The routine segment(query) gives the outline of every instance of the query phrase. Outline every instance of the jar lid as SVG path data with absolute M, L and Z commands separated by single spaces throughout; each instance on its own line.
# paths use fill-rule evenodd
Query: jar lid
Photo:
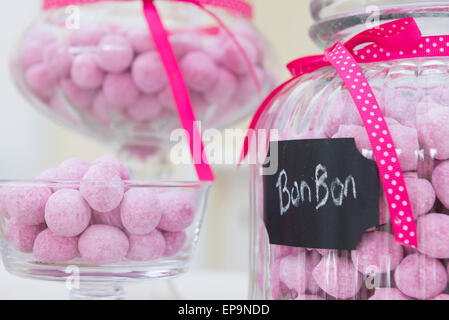
M 428 20 L 431 18 L 443 18 L 448 21 L 449 15 L 449 0 L 362 0 L 311 0 L 310 10 L 315 23 L 310 30 L 310 36 L 318 46 L 325 48 L 331 46 L 337 41 L 344 41 L 358 33 L 372 26 L 369 22 L 376 18 L 379 23 L 385 23 L 392 20 L 408 17 L 412 17 L 416 18 L 418 23 L 423 31 L 429 30 L 433 34 L 439 34 L 435 28 L 445 29 L 446 34 L 449 22 L 444 22 L 448 25 L 442 27 L 442 21 Z

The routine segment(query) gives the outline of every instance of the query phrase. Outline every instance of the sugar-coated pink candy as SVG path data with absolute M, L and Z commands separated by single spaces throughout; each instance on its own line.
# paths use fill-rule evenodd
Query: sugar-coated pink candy
M 109 34 L 102 38 L 98 46 L 97 56 L 98 60 L 97 61 L 99 66 L 108 72 L 120 73 L 126 70 L 130 66 L 132 61 L 134 57 L 134 52 L 131 43 L 124 36 L 117 34 Z
M 427 180 L 418 178 L 417 175 L 412 175 L 405 173 L 404 177 L 411 207 L 414 218 L 417 219 L 421 216 L 424 215 L 430 211 L 434 205 L 436 197 L 435 192 L 433 188 L 431 183 Z M 390 221 L 390 214 L 388 209 L 388 205 L 386 201 L 385 194 L 382 195 L 379 200 L 380 224 L 384 224 Z
M 254 67 L 257 63 L 258 57 L 258 53 L 257 49 L 252 42 L 243 37 L 238 36 L 236 38 L 241 48 L 246 55 L 247 59 L 246 60 L 244 55 L 235 42 L 230 40 L 224 44 L 224 49 L 223 62 L 226 67 L 230 70 L 238 75 L 242 75 L 247 73 L 250 71 L 250 67 Z
M 332 137 L 338 130 L 341 125 L 357 125 L 362 126 L 362 121 L 359 114 L 357 109 L 350 95 L 345 93 L 337 93 L 330 97 L 329 96 L 327 112 L 324 117 L 323 129 L 328 137 Z
M 265 57 L 265 43 L 262 37 L 254 27 L 252 24 L 245 22 L 238 21 L 235 25 L 232 26 L 232 30 L 235 34 L 247 39 L 256 47 L 258 55 L 257 62 L 262 65 Z
M 123 224 L 122 224 L 120 212 L 120 207 L 119 207 L 111 211 L 103 213 L 99 212 L 93 211 L 92 215 L 92 219 L 94 224 L 98 224 L 109 225 L 114 226 L 121 229 L 124 228 Z
M 431 299 L 432 300 L 449 300 L 449 294 L 441 294 Z
M 165 239 L 161 232 L 157 230 L 153 230 L 152 232 L 146 235 L 129 235 L 129 244 L 130 244 L 128 253 L 126 257 L 131 260 L 136 261 L 150 261 L 155 260 L 163 256 L 165 251 L 166 247 Z
M 122 222 L 127 231 L 136 235 L 143 235 L 148 234 L 156 228 L 161 220 L 162 212 L 158 199 L 159 195 L 154 192 L 154 190 L 148 189 L 143 189 L 135 188 L 127 191 L 124 196 L 121 206 L 121 216 Z
M 395 288 L 377 288 L 375 289 L 375 293 L 371 298 L 370 296 L 369 300 L 412 300 L 411 298 L 405 295 L 399 290 Z
M 170 36 L 169 39 L 174 52 L 178 59 L 180 58 L 189 52 L 194 51 L 199 51 L 202 47 L 202 41 L 200 35 L 192 32 L 184 32 L 180 33 L 175 33 Z
M 438 198 L 446 208 L 449 208 L 449 161 L 445 161 L 437 165 L 433 172 L 432 177 L 432 184 Z
M 448 275 L 442 263 L 436 259 L 431 258 L 420 254 L 413 254 L 404 258 L 400 264 L 396 269 L 394 277 L 397 288 L 403 293 L 408 296 L 422 300 L 432 298 L 443 292 L 447 285 Z
M 217 83 L 219 70 L 216 65 L 214 61 L 205 53 L 201 51 L 193 51 L 195 52 L 190 52 L 183 57 L 180 62 L 180 67 L 182 71 L 186 83 L 190 88 L 200 92 L 204 92 L 209 90 Z
M 83 88 L 94 89 L 100 87 L 103 82 L 105 78 L 105 74 L 98 64 L 97 59 L 95 54 L 91 53 L 83 53 L 78 55 L 74 58 L 73 63 L 71 69 L 71 77 L 75 84 Z
M 96 95 L 93 101 L 91 115 L 94 119 L 95 120 L 101 124 L 105 125 L 109 124 L 111 120 L 111 116 L 109 108 L 109 103 L 104 94 L 101 90 Z
M 117 263 L 124 259 L 130 246 L 128 238 L 124 232 L 115 227 L 107 225 L 92 225 L 81 235 L 78 242 L 78 246 L 81 257 L 90 263 L 98 265 Z
M 420 149 L 418 141 L 418 134 L 416 128 L 409 127 L 402 125 L 388 126 L 395 145 L 396 151 L 397 151 L 402 170 L 405 171 L 413 171 L 417 169 L 418 164 L 418 160 L 417 153 Z
M 95 97 L 96 93 L 96 89 L 91 89 L 83 88 L 77 85 L 70 79 L 64 79 L 60 81 L 60 86 L 62 90 L 69 100 L 78 108 L 82 110 L 87 110 L 91 107 Z
M 239 77 L 238 88 L 236 94 L 236 102 L 233 103 L 237 106 L 241 104 L 246 104 L 253 99 L 258 98 L 259 90 L 263 88 L 264 84 L 265 73 L 263 69 L 259 67 L 254 67 L 254 73 L 249 73 L 245 75 Z M 256 83 L 256 78 L 259 85 L 259 88 Z
M 93 209 L 99 212 L 109 212 L 117 208 L 120 204 L 123 198 L 124 192 L 124 184 L 121 179 L 119 171 L 115 169 L 97 164 L 94 164 L 89 168 L 80 184 L 80 192 L 91 207 Z
M 5 203 L 6 201 L 6 210 L 9 214 L 16 222 L 25 225 L 38 225 L 45 222 L 45 206 L 48 199 L 52 193 L 50 189 L 46 187 L 12 187 L 7 189 Z
M 26 71 L 31 67 L 38 64 L 42 63 L 44 54 L 44 48 L 45 48 L 42 44 L 37 41 L 25 41 L 22 45 L 20 52 L 20 64 L 22 68 Z
M 294 299 L 297 300 L 305 301 L 308 300 L 325 300 L 325 299 L 319 296 L 315 295 L 299 295 Z
M 183 248 L 186 241 L 186 233 L 185 231 L 173 232 L 165 232 L 163 231 L 162 233 L 165 239 L 165 245 L 166 243 L 164 254 L 167 257 L 172 256 L 176 254 Z
M 322 258 L 320 254 L 314 251 L 311 251 L 306 253 L 306 259 L 307 257 L 306 265 L 307 281 L 306 285 L 307 289 L 307 292 L 314 294 L 316 294 L 320 289 L 319 285 L 318 285 L 313 277 L 312 273 L 314 269 L 320 262 Z
M 73 237 L 71 238 L 58 236 L 52 233 L 50 229 L 46 229 L 40 233 L 39 233 L 34 242 L 33 249 L 33 254 L 35 258 L 39 261 L 47 263 L 59 263 L 69 261 L 78 257 L 78 237 Z
M 43 64 L 36 64 L 28 69 L 25 74 L 25 78 L 27 83 L 32 91 L 40 98 L 44 100 L 47 100 L 51 98 L 55 91 L 56 82 L 55 77 L 51 76 Z
M 78 190 L 68 189 L 63 189 L 56 192 L 49 197 L 45 209 L 45 220 L 48 227 L 55 235 L 66 237 L 74 237 L 79 235 L 86 229 L 90 222 L 91 218 L 91 209 Z
M 122 180 L 130 180 L 131 176 L 131 175 L 129 171 L 125 165 L 118 159 L 114 156 L 112 155 L 104 155 L 94 161 L 94 164 L 98 164 L 99 165 L 108 167 L 113 168 L 118 171 Z
M 387 117 L 393 118 L 399 121 L 403 125 L 408 125 L 416 123 L 416 106 L 421 96 L 421 92 L 414 88 L 384 87 L 382 91 L 383 96 L 384 114 Z
M 449 128 L 447 124 L 449 120 L 449 108 L 438 108 L 417 116 L 417 127 L 420 141 L 426 148 L 436 150 L 435 158 L 438 160 L 444 160 L 449 159 Z
M 323 290 L 328 294 L 338 299 L 348 299 L 356 295 L 359 291 L 362 285 L 363 280 L 361 275 L 355 268 L 352 262 L 345 258 L 334 255 L 330 256 L 324 256 L 315 268 L 312 273 L 315 280 L 322 290 Z
M 293 247 L 280 245 L 270 245 L 271 250 L 271 254 L 273 255 L 275 259 L 281 259 L 285 257 L 290 255 L 292 252 Z
M 151 120 L 155 120 L 156 118 L 162 111 L 163 106 L 160 103 L 157 96 L 149 94 L 145 94 L 140 96 L 136 103 L 128 108 L 128 113 L 134 121 L 139 122 L 145 122 Z
M 134 61 L 132 67 L 132 77 L 137 87 L 142 91 L 146 93 L 153 93 L 158 92 L 165 88 L 168 83 L 168 78 L 165 70 L 160 59 L 158 52 L 154 51 L 151 51 L 140 54 Z
M 381 231 L 375 231 L 363 234 L 358 244 L 356 250 L 351 251 L 351 258 L 357 270 L 363 274 L 370 274 L 374 272 L 377 274 L 389 272 L 395 269 L 401 261 L 404 255 L 402 247 L 395 241 L 395 237 L 389 233 Z
M 90 162 L 84 159 L 80 158 L 71 158 L 64 161 L 58 166 L 57 171 L 57 175 L 58 179 L 67 180 L 81 180 L 84 176 L 90 167 L 91 166 Z
M 32 226 L 28 226 L 22 225 L 14 221 L 9 221 L 5 232 L 5 236 L 11 246 L 16 249 L 22 252 L 27 253 L 32 252 L 34 242 L 38 234 L 46 228 L 44 224 Z
M 96 46 L 107 32 L 107 30 L 104 26 L 88 24 L 83 24 L 82 28 L 76 29 L 71 31 L 69 35 L 69 40 L 72 46 L 77 46 L 81 47 L 88 46 Z
M 229 102 L 237 91 L 237 83 L 238 85 L 237 79 L 233 74 L 228 71 L 224 69 L 219 69 L 218 74 L 218 78 L 216 82 L 210 90 L 205 93 L 205 97 L 206 101 L 212 104 L 224 104 Z
M 195 199 L 191 193 L 183 191 L 167 191 L 159 194 L 159 201 L 162 214 L 158 227 L 159 229 L 172 232 L 181 231 L 189 227 L 193 222 L 195 215 Z
M 444 214 L 432 213 L 419 218 L 417 225 L 418 249 L 421 253 L 425 254 L 430 257 L 441 259 L 449 258 L 449 216 Z
M 306 267 L 307 260 L 305 251 L 301 251 L 296 255 L 290 255 L 281 259 L 280 262 L 280 281 L 286 285 L 290 290 L 294 290 L 296 294 L 300 295 L 305 293 L 307 288 L 307 282 L 308 276 L 312 276 L 309 274 L 307 274 Z
M 332 136 L 333 139 L 340 138 L 355 138 L 355 143 L 357 148 L 361 154 L 367 156 L 369 151 L 373 151 L 372 150 L 371 144 L 365 128 L 361 126 L 355 125 L 341 125 L 335 135 Z
M 69 76 L 73 60 L 73 56 L 70 51 L 70 47 L 67 43 L 61 42 L 56 42 L 51 44 L 44 50 L 43 57 L 43 62 L 48 72 L 52 75 L 56 77 L 65 77 Z
M 137 27 L 129 29 L 126 34 L 135 51 L 138 53 L 142 53 L 147 51 L 154 50 L 155 48 L 154 42 L 147 26 L 143 26 L 145 27 Z
M 103 86 L 103 91 L 107 100 L 108 100 L 110 107 L 118 110 L 122 110 L 136 103 L 139 97 L 139 91 L 136 86 L 130 74 L 126 73 L 116 74 L 111 73 L 106 76 Z

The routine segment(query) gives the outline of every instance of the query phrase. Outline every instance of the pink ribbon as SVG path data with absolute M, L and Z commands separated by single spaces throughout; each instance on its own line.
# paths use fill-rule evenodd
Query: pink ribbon
M 423 37 L 418 26 L 413 18 L 406 18 L 381 25 L 375 28 L 367 30 L 357 35 L 344 44 L 338 43 L 326 51 L 324 55 L 311 56 L 298 59 L 288 64 L 288 68 L 294 77 L 277 87 L 265 100 L 257 110 L 252 120 L 244 143 L 241 161 L 247 156 L 252 135 L 261 116 L 271 104 L 272 100 L 278 95 L 292 82 L 307 73 L 311 73 L 324 67 L 334 67 L 343 80 L 357 107 L 369 137 L 381 179 L 385 192 L 393 228 L 397 242 L 403 245 L 417 248 L 417 232 L 403 175 L 393 141 L 377 100 L 358 63 L 364 63 L 423 57 L 449 56 L 449 35 L 441 36 L 429 36 Z
M 169 41 L 169 36 L 167 31 L 164 27 L 161 19 L 153 0 L 142 0 L 143 4 L 143 12 L 156 47 L 167 74 L 177 108 L 178 114 L 181 124 L 188 134 L 189 145 L 193 161 L 198 177 L 200 181 L 214 181 L 214 175 L 208 162 L 206 156 L 200 130 L 197 124 L 189 93 L 172 47 Z M 236 14 L 240 14 L 249 18 L 252 16 L 252 6 L 243 0 L 165 0 L 170 1 L 186 2 L 197 6 L 216 20 L 220 27 L 228 34 L 239 50 L 247 63 L 257 88 L 260 89 L 260 85 L 254 69 L 246 53 L 234 35 L 226 26 L 219 17 L 205 7 L 205 5 L 220 7 Z M 59 8 L 70 5 L 80 5 L 108 1 L 136 1 L 134 0 L 43 0 L 43 9 Z

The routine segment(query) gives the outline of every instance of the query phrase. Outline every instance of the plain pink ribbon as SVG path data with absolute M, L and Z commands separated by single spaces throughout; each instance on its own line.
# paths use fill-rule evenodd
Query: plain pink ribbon
M 143 12 L 155 44 L 167 74 L 177 108 L 179 118 L 182 126 L 188 135 L 187 138 L 193 161 L 198 177 L 199 181 L 214 181 L 214 174 L 207 160 L 200 130 L 198 126 L 191 101 L 190 96 L 177 60 L 169 41 L 169 35 L 163 24 L 153 0 L 142 0 L 143 4 Z M 250 18 L 252 15 L 252 6 L 243 0 L 165 0 L 170 1 L 186 2 L 197 6 L 214 18 L 222 29 L 226 32 L 241 53 L 249 67 L 257 88 L 260 90 L 260 85 L 254 69 L 246 53 L 234 35 L 226 26 L 219 17 L 205 7 L 205 5 L 220 7 L 230 11 Z M 136 1 L 134 0 L 44 0 L 43 5 L 44 10 L 78 4 L 80 5 L 108 1 Z
M 421 57 L 428 57 L 449 56 L 449 36 L 431 36 L 423 37 L 418 26 L 413 18 L 405 18 L 381 25 L 358 34 L 344 44 L 338 43 L 326 51 L 324 55 L 318 55 L 301 58 L 289 63 L 287 67 L 294 77 L 277 87 L 265 100 L 257 110 L 249 126 L 248 134 L 245 139 L 242 153 L 241 162 L 247 156 L 251 139 L 258 123 L 263 114 L 270 106 L 274 98 L 280 94 L 294 81 L 305 74 L 310 73 L 324 67 L 334 67 L 344 82 L 358 109 L 370 139 L 380 176 L 385 192 L 393 228 L 397 243 L 417 248 L 417 232 L 403 175 L 393 141 L 375 96 L 358 63 L 364 63 Z

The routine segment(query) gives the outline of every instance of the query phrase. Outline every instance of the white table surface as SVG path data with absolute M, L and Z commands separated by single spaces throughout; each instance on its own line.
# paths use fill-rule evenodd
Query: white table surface
M 181 277 L 168 281 L 157 281 L 128 285 L 125 288 L 127 298 L 140 300 L 151 299 L 164 299 L 199 300 L 203 299 L 208 300 L 242 300 L 247 299 L 248 285 L 248 279 L 247 274 L 239 273 L 215 272 L 204 270 L 194 270 Z M 29 300 L 40 299 L 47 300 L 68 298 L 68 291 L 63 283 L 26 279 L 11 275 L 0 265 L 0 299 L 5 300 L 22 299 Z

